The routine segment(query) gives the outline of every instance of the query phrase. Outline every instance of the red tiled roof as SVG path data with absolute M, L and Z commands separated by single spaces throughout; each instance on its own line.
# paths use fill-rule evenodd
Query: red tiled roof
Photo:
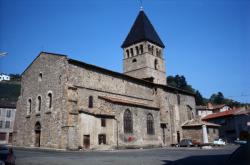
M 204 121 L 203 121 L 199 118 L 196 118 L 189 120 L 185 122 L 182 126 L 183 127 L 189 127 L 200 126 L 204 125 L 208 126 L 219 127 L 220 125 Z
M 84 113 L 96 115 L 107 116 L 115 116 L 115 115 L 114 111 L 107 109 L 105 109 L 101 107 L 97 108 L 90 108 L 92 109 L 87 108 L 87 109 L 82 107 L 79 109 L 79 113 L 86 112 Z
M 106 96 L 97 96 L 100 98 L 106 100 L 110 102 L 124 104 L 130 105 L 139 106 L 152 109 L 159 110 L 159 107 L 157 107 L 150 105 L 139 102 L 134 101 L 126 100 L 119 98 L 110 97 Z
M 203 120 L 207 120 L 216 118 L 220 118 L 228 116 L 230 116 L 235 115 L 233 114 L 241 109 L 238 108 L 236 109 L 234 109 L 221 112 L 210 114 L 206 116 L 203 118 L 201 119 Z
M 238 111 L 233 115 L 245 115 L 250 114 L 250 109 L 242 109 Z

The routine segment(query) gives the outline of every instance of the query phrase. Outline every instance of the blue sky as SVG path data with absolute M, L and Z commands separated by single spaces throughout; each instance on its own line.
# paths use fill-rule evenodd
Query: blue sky
M 250 0 L 143 0 L 143 6 L 145 12 L 151 21 L 166 47 L 164 52 L 167 71 L 167 75 L 184 75 L 190 84 L 201 92 L 203 96 L 210 97 L 212 93 L 223 92 L 224 96 L 230 98 L 243 102 L 250 102 Z M 45 51 L 64 54 L 68 55 L 69 57 L 122 73 L 122 50 L 120 46 L 127 35 L 139 11 L 140 5 L 139 0 L 49 0 L 0 0 L 0 51 L 8 52 L 8 56 L 0 57 L 0 72 L 9 73 L 22 73 L 25 69 L 41 51 Z

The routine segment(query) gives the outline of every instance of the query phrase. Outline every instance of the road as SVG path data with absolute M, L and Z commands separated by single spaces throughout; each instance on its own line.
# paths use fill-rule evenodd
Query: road
M 120 150 L 108 151 L 94 151 L 72 152 L 41 151 L 29 150 L 15 150 L 16 160 L 16 165 L 80 165 L 130 165 L 134 164 L 139 165 L 177 165 L 182 164 L 189 165 L 217 165 L 215 164 L 221 165 L 225 164 L 225 160 L 227 160 L 229 156 L 238 146 L 232 145 L 228 146 L 211 149 L 187 148 L 171 148 L 149 149 Z

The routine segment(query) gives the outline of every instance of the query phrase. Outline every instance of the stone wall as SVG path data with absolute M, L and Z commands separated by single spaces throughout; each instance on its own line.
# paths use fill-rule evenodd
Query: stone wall
M 145 108 L 127 106 L 115 105 L 114 104 L 113 108 L 117 110 L 115 112 L 116 114 L 116 118 L 118 122 L 118 144 L 120 148 L 127 148 L 132 147 L 130 148 L 138 147 L 159 146 L 163 145 L 162 144 L 162 140 L 160 134 L 160 126 L 159 113 L 157 110 L 143 109 Z M 133 118 L 133 132 L 132 134 L 128 134 L 124 133 L 123 117 L 126 109 L 130 110 L 132 114 Z M 154 121 L 154 134 L 152 135 L 147 134 L 147 116 L 149 113 L 152 114 Z
M 202 130 L 202 126 L 199 126 L 195 127 L 187 127 L 183 128 L 183 138 L 185 139 L 189 139 L 196 140 L 198 142 L 203 143 L 203 137 Z M 219 138 L 219 134 L 218 127 L 215 127 L 207 126 L 208 140 L 209 143 L 213 143 L 214 140 L 218 138 Z
M 149 42 L 141 42 L 139 43 L 131 46 L 125 49 L 124 48 L 124 53 L 123 66 L 123 70 L 124 74 L 132 76 L 140 79 L 153 77 L 154 79 L 153 83 L 166 85 L 166 73 L 165 64 L 162 53 L 162 48 L 158 47 L 158 46 Z M 143 53 L 133 55 L 128 58 L 126 55 L 126 51 L 132 49 L 133 49 L 137 46 L 140 47 L 138 46 L 143 45 Z M 148 45 L 154 46 L 154 50 L 153 55 L 148 49 Z M 160 55 L 156 55 L 156 49 L 157 49 L 161 52 Z M 157 61 L 157 65 L 156 66 L 155 61 Z
M 20 146 L 34 146 L 35 142 L 35 125 L 38 121 L 41 125 L 41 147 L 76 149 L 83 146 L 83 135 L 90 135 L 91 148 L 98 148 L 102 147 L 98 143 L 98 135 L 104 133 L 107 135 L 107 146 L 112 148 L 117 147 L 139 147 L 167 145 L 176 143 L 177 139 L 177 131 L 182 135 L 181 125 L 188 119 L 188 108 L 194 111 L 195 104 L 194 97 L 189 95 L 179 94 L 180 100 L 178 104 L 178 92 L 174 92 L 163 86 L 159 86 L 138 80 L 96 67 L 86 64 L 73 62 L 65 56 L 53 55 L 41 53 L 27 69 L 22 76 L 22 82 L 21 95 L 18 99 L 16 121 L 16 132 L 14 135 L 14 144 Z M 128 108 L 133 114 L 133 118 L 134 130 L 133 134 L 124 134 L 123 127 L 123 113 Z M 115 116 L 107 118 L 107 127 L 103 128 L 100 125 L 100 117 L 92 112 L 93 109 L 104 109 L 113 112 Z M 113 103 L 100 99 L 99 96 L 110 97 L 145 105 L 144 107 L 131 104 L 121 104 Z M 146 117 L 150 112 L 153 116 L 154 120 L 154 135 L 147 135 Z M 49 108 L 48 93 L 52 93 L 52 107 Z M 38 113 L 38 96 L 41 96 L 41 111 Z M 88 107 L 90 95 L 93 97 L 93 108 Z M 29 115 L 29 99 L 31 99 L 31 112 Z M 79 113 L 82 108 L 86 113 Z M 149 107 L 158 107 L 158 110 Z M 165 144 L 163 144 L 163 138 L 165 138 Z M 164 126 L 164 129 L 160 126 Z
M 188 120 L 188 113 L 191 109 L 191 113 L 193 114 L 192 118 L 194 117 L 195 111 L 195 101 L 193 96 L 186 95 L 182 94 L 173 93 L 172 91 L 168 91 L 167 89 L 158 88 L 157 91 L 156 98 L 155 96 L 155 101 L 160 108 L 160 122 L 166 124 L 166 127 L 164 131 L 165 132 L 166 144 L 164 145 L 169 145 L 178 143 L 177 138 L 177 132 L 179 132 L 181 138 L 183 137 L 182 132 L 182 124 L 184 124 Z M 178 102 L 178 94 L 179 96 L 179 101 L 181 102 Z
M 64 56 L 48 55 L 45 53 L 41 53 L 25 71 L 22 75 L 21 86 L 21 94 L 18 101 L 17 106 L 16 118 L 15 127 L 16 132 L 14 134 L 14 145 L 21 146 L 34 146 L 35 142 L 35 124 L 40 121 L 41 127 L 41 134 L 40 145 L 43 147 L 60 148 L 64 148 L 64 143 L 65 139 L 61 128 L 65 125 L 65 121 L 67 114 L 65 111 L 65 92 L 64 85 L 67 79 L 66 61 Z M 53 107 L 49 108 L 48 103 L 49 102 L 48 93 L 52 93 L 52 106 Z M 41 109 L 42 110 L 38 111 L 38 96 L 42 97 L 41 98 Z M 31 111 L 29 114 L 29 98 L 31 101 Z

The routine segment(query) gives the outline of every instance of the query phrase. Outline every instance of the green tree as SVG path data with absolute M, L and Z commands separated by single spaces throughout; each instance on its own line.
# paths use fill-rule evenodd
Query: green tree
M 20 81 L 21 79 L 21 75 L 19 74 L 9 74 L 11 80 L 14 81 Z
M 194 92 L 196 91 L 192 88 L 192 86 L 187 83 L 186 79 L 183 75 L 179 76 L 181 75 L 178 75 L 174 76 L 169 76 L 167 77 L 167 81 L 168 85 L 173 87 L 177 88 L 191 92 L 195 93 Z
M 198 90 L 196 90 L 195 95 L 196 106 L 197 105 L 205 105 L 205 104 L 204 100 L 202 96 Z
M 212 94 L 210 98 L 210 102 L 212 102 L 214 104 L 224 104 L 225 103 L 225 99 L 223 93 L 221 92 L 216 93 L 218 94 Z

